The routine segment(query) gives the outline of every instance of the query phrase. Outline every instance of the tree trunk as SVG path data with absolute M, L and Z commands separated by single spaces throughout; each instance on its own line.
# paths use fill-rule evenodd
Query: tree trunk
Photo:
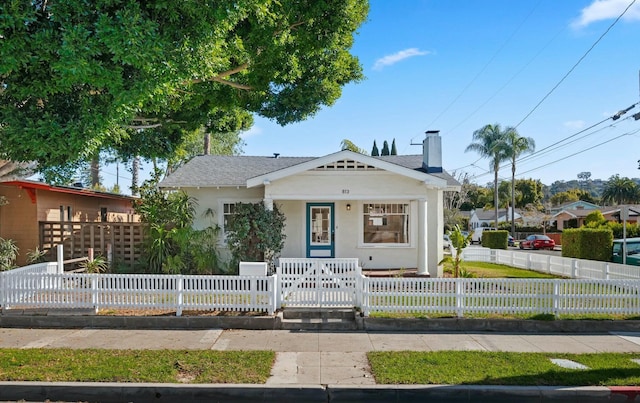
M 139 195 L 138 183 L 139 179 L 140 163 L 140 158 L 141 157 L 137 156 L 133 159 L 132 164 L 132 182 L 131 187 L 132 195 L 135 196 Z
M 514 238 L 515 240 L 515 169 L 515 157 L 512 161 L 512 172 L 511 195 L 511 209 L 512 207 L 511 214 L 511 234 Z
M 210 155 L 210 133 L 205 132 L 204 135 L 204 149 L 203 151 L 204 155 Z
M 92 158 L 90 167 L 91 187 L 92 188 L 97 188 L 100 184 L 100 180 L 99 175 L 100 165 L 99 156 L 96 156 Z
M 497 230 L 498 226 L 498 171 L 497 167 L 494 166 L 494 215 L 495 217 L 494 226 Z

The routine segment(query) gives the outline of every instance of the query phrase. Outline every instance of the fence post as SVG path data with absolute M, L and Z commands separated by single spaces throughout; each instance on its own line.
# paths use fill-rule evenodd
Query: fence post
M 578 261 L 577 259 L 573 259 L 572 262 L 572 278 L 576 279 L 577 277 L 578 279 Z
M 63 254 L 64 252 L 63 245 L 58 243 L 57 248 L 57 273 L 61 275 L 64 271 L 64 262 L 63 264 L 64 258 Z
M 99 274 L 91 274 L 90 281 L 91 281 L 92 303 L 95 313 L 97 314 L 99 309 L 98 302 L 98 290 Z
M 181 316 L 182 314 L 183 302 L 183 277 L 182 275 L 178 275 L 176 280 L 177 282 L 177 301 L 176 316 Z
M 551 257 L 553 256 L 549 255 L 547 257 L 547 273 L 551 274 Z
M 272 303 L 271 301 L 269 308 L 269 315 L 273 315 L 277 309 L 279 309 L 278 284 L 278 277 L 277 273 L 275 273 L 271 275 L 271 293 L 272 297 L 271 298 Z
M 250 281 L 250 304 L 252 308 L 252 309 L 256 309 L 257 305 L 257 279 L 255 276 L 251 276 Z
M 559 314 L 559 300 L 560 296 L 559 294 L 560 292 L 559 281 L 555 280 L 553 283 L 552 306 L 552 310 L 554 317 L 558 318 Z
M 605 263 L 605 278 L 606 280 L 610 280 L 610 267 L 609 263 Z
M 363 313 L 364 317 L 368 317 L 370 313 L 369 298 L 370 298 L 369 294 L 369 290 L 370 284 L 369 285 L 370 278 L 365 276 L 361 274 L 360 276 L 361 284 L 361 309 Z
M 455 294 L 456 302 L 456 311 L 457 317 L 461 318 L 464 316 L 463 313 L 464 309 L 463 292 L 463 279 L 461 278 L 456 278 L 454 279 L 455 283 L 456 295 Z

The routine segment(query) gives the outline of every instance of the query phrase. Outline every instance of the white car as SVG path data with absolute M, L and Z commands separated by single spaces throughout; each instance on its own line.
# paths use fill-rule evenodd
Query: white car
M 449 236 L 445 234 L 443 238 L 443 249 L 445 250 L 449 250 L 451 247 L 451 241 Z

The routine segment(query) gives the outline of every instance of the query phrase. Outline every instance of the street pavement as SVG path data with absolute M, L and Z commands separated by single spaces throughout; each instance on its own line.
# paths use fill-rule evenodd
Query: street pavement
M 424 332 L 420 333 L 403 332 L 251 330 L 135 330 L 113 329 L 34 329 L 0 328 L 0 348 L 64 348 L 85 349 L 89 348 L 122 349 L 261 350 L 271 350 L 276 352 L 276 361 L 267 385 L 374 385 L 375 381 L 371 374 L 366 354 L 370 351 L 418 351 L 463 350 L 525 352 L 580 353 L 615 352 L 640 352 L 640 333 L 578 334 L 545 334 Z

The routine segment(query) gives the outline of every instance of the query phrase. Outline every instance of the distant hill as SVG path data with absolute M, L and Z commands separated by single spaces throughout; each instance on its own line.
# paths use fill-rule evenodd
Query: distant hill
M 596 179 L 585 181 L 573 180 L 565 181 L 561 180 L 553 182 L 550 186 L 545 186 L 545 197 L 549 197 L 561 192 L 567 191 L 573 189 L 579 189 L 588 191 L 593 196 L 597 198 L 601 197 L 604 188 L 608 180 Z M 633 181 L 640 185 L 640 178 L 632 178 Z

